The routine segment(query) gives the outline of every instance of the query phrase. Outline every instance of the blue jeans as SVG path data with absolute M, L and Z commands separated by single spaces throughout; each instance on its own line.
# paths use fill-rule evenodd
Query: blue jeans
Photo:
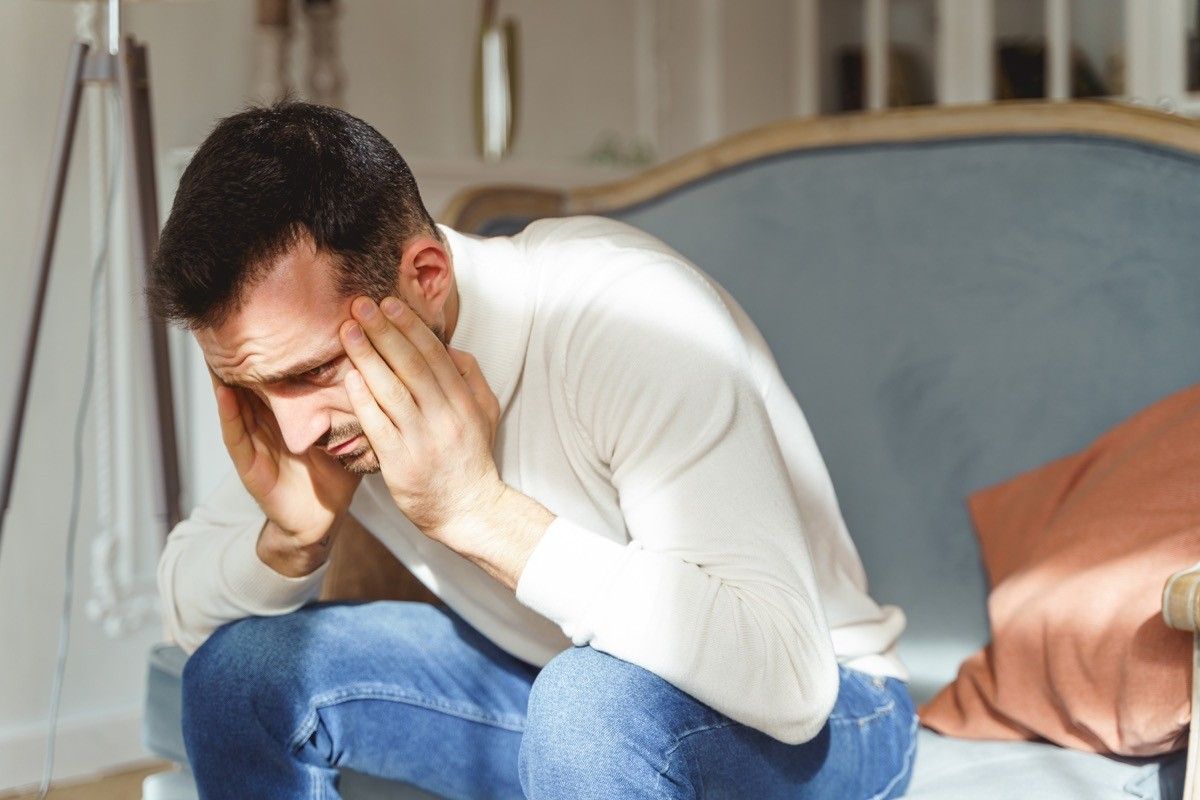
M 826 727 L 810 742 L 791 746 L 735 722 L 644 669 L 586 646 L 569 648 L 540 669 L 506 654 L 449 610 L 423 604 L 389 601 L 368 603 L 314 603 L 286 616 L 246 618 L 220 627 L 188 661 L 183 672 L 183 733 L 202 799 L 338 798 L 338 768 L 404 781 L 446 798 L 790 798 L 888 798 L 900 796 L 907 786 L 915 752 L 916 719 L 905 683 L 841 668 L 840 696 Z

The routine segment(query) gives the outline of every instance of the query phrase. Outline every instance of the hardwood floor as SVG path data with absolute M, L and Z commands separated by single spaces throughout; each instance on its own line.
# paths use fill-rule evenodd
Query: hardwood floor
M 154 761 L 136 769 L 90 779 L 53 786 L 47 795 L 47 800 L 140 800 L 142 780 L 149 775 L 168 769 L 170 764 L 164 761 Z M 37 793 L 36 789 L 21 794 L 11 793 L 0 793 L 0 800 L 35 800 Z

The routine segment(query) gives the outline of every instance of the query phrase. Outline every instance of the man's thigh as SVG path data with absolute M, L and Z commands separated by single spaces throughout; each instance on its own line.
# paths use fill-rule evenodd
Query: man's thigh
M 448 610 L 420 603 L 385 601 L 369 603 L 316 603 L 284 616 L 241 620 L 222 627 L 196 654 L 203 663 L 192 669 L 210 677 L 183 681 L 186 694 L 220 685 L 219 696 L 211 699 L 228 707 L 231 724 L 267 728 L 270 740 L 302 762 L 318 767 L 350 768 L 363 773 L 405 781 L 437 794 L 460 797 L 521 797 L 516 766 L 529 692 L 538 669 L 505 653 Z M 205 725 L 184 715 L 185 735 L 196 740 L 214 732 L 188 731 L 189 725 Z M 203 704 L 185 699 L 185 707 L 204 708 Z
M 709 796 L 716 798 L 749 796 L 795 800 L 817 800 L 834 797 L 849 800 L 884 800 L 902 796 L 909 782 L 916 753 L 917 717 L 905 683 L 894 679 L 884 679 L 839 666 L 839 696 L 828 721 L 815 738 L 800 745 L 788 745 L 738 723 L 712 729 L 688 738 L 668 767 L 668 776 L 696 777 L 713 790 Z M 757 769 L 746 769 L 746 764 L 758 764 Z

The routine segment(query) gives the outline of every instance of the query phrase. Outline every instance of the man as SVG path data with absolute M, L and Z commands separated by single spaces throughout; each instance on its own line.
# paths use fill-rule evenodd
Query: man
M 183 176 L 155 261 L 148 293 L 158 313 L 193 330 L 211 371 L 223 435 L 235 469 L 213 496 L 170 534 L 158 577 L 172 636 L 192 654 L 183 676 L 183 726 L 191 765 L 204 798 L 335 797 L 339 767 L 404 780 L 446 797 L 613 798 L 886 798 L 903 793 L 913 761 L 916 721 L 894 646 L 905 623 L 900 610 L 874 603 L 808 426 L 753 324 L 727 293 L 661 241 L 600 217 L 537 221 L 513 238 L 476 239 L 432 222 L 404 160 L 372 127 L 341 111 L 291 102 L 224 119 L 197 152 Z M 447 605 L 315 603 L 333 537 L 351 513 Z

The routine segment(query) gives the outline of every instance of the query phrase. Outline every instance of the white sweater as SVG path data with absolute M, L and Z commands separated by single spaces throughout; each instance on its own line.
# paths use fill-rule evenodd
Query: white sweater
M 734 300 L 708 276 L 663 243 L 627 225 L 594 216 L 536 221 L 516 237 L 475 238 L 445 228 L 460 295 L 460 315 L 450 344 L 475 355 L 503 410 L 493 452 L 502 479 L 558 515 L 532 553 L 514 594 L 451 549 L 422 535 L 395 506 L 380 475 L 366 476 L 352 501 L 351 513 L 456 612 L 507 652 L 540 667 L 570 644 L 587 645 L 643 667 L 732 718 L 790 744 L 806 741 L 819 733 L 837 696 L 837 661 L 870 673 L 908 678 L 893 648 L 905 624 L 900 608 L 875 604 L 809 427 L 758 330 Z M 158 572 L 169 636 L 190 653 L 220 624 L 245 616 L 286 614 L 317 596 L 327 566 L 304 578 L 284 578 L 258 560 L 254 544 L 266 518 L 232 472 L 215 493 L 169 536 Z

